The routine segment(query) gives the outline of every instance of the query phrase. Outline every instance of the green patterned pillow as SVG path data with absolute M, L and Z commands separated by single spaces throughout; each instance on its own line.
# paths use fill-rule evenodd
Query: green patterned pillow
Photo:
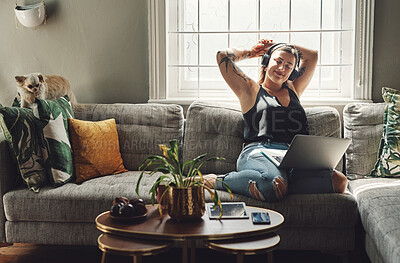
M 384 87 L 382 90 L 382 96 L 387 105 L 386 106 L 384 114 L 384 121 L 382 138 L 380 144 L 378 154 L 378 159 L 373 170 L 371 172 L 370 176 L 375 177 L 400 177 L 400 91 L 393 89 Z
M 48 100 L 42 100 L 36 98 L 33 107 L 33 112 L 37 118 L 36 123 L 39 129 L 43 131 L 43 137 L 48 154 L 48 156 L 44 156 L 45 168 L 50 181 L 57 187 L 69 182 L 73 176 L 73 165 L 72 152 L 69 138 L 67 118 L 74 118 L 74 114 L 68 96 L 65 96 L 54 101 Z
M 39 192 L 41 186 L 43 186 L 46 182 L 46 175 L 43 163 L 43 155 L 46 151 L 44 147 L 44 143 L 39 136 L 40 132 L 35 125 L 35 118 L 31 109 L 20 108 L 16 107 L 0 107 L 0 124 L 4 134 L 16 158 L 19 172 L 29 189 L 35 192 Z
M 19 97 L 19 93 L 17 97 L 15 97 L 13 102 L 12 107 L 21 107 L 20 98 Z

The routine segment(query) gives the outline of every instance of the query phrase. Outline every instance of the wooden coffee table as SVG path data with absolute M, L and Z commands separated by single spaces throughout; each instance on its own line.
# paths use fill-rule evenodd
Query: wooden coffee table
M 252 255 L 264 253 L 267 253 L 268 257 L 268 263 L 273 263 L 273 256 L 272 252 L 280 242 L 280 236 L 273 232 L 265 235 L 252 237 L 250 238 L 227 240 L 207 241 L 206 246 L 211 249 L 214 250 L 230 254 L 234 254 L 237 255 L 237 263 L 244 263 L 244 255 Z
M 231 240 L 248 238 L 265 235 L 274 232 L 280 228 L 284 221 L 283 215 L 271 210 L 249 206 L 245 207 L 249 215 L 253 212 L 268 212 L 271 219 L 271 224 L 253 224 L 251 218 L 247 219 L 225 219 L 221 220 L 209 219 L 206 212 L 201 219 L 194 221 L 186 221 L 178 222 L 168 216 L 166 212 L 161 218 L 159 214 L 157 205 L 153 206 L 147 205 L 148 213 L 146 220 L 135 223 L 125 223 L 116 221 L 111 218 L 108 211 L 101 214 L 95 219 L 96 225 L 100 231 L 117 236 L 122 236 L 134 239 L 141 239 L 178 241 L 182 241 L 182 262 L 188 262 L 188 252 L 189 246 L 191 251 L 191 262 L 195 263 L 195 240 L 211 241 L 216 240 Z
M 174 243 L 165 241 L 143 240 L 135 240 L 131 238 L 118 236 L 104 233 L 99 236 L 98 241 L 98 245 L 99 249 L 103 251 L 101 263 L 106 263 L 109 254 L 116 254 L 128 256 L 133 256 L 134 263 L 142 263 L 142 256 L 154 255 L 168 250 Z

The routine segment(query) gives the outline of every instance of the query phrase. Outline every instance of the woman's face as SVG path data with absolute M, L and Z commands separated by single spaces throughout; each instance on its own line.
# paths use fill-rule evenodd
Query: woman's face
M 269 79 L 276 83 L 282 84 L 286 81 L 287 81 L 295 66 L 295 56 L 292 54 L 285 51 L 276 51 L 272 53 L 268 66 L 266 69 L 266 74 Z

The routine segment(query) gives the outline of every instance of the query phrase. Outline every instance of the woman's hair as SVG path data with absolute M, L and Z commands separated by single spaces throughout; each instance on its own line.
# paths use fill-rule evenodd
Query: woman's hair
M 276 51 L 283 51 L 294 55 L 295 57 L 295 64 L 293 68 L 293 70 L 297 68 L 299 61 L 302 57 L 302 56 L 301 52 L 292 45 L 288 44 L 282 44 L 273 49 L 269 55 L 272 56 L 272 54 Z M 259 79 L 257 83 L 260 85 L 264 82 L 266 72 L 265 69 L 266 68 L 265 66 L 261 66 L 259 72 Z

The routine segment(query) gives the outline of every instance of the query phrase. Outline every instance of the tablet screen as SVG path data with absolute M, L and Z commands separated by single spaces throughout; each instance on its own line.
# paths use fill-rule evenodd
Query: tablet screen
M 246 207 L 244 202 L 232 202 L 228 203 L 221 203 L 223 209 L 223 213 L 222 218 L 249 218 L 249 217 L 246 211 Z M 218 205 L 214 210 L 214 204 L 212 203 L 207 203 L 207 212 L 209 216 L 210 219 L 215 219 L 219 218 L 221 211 L 220 207 Z

